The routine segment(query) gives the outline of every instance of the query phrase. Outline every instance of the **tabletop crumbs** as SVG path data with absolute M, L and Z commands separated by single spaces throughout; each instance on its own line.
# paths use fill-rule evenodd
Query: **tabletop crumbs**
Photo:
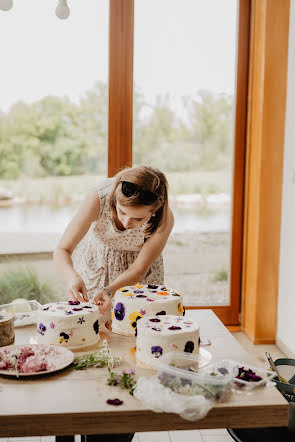
M 110 405 L 118 406 L 123 404 L 123 401 L 117 398 L 113 399 L 109 399 L 105 402 Z

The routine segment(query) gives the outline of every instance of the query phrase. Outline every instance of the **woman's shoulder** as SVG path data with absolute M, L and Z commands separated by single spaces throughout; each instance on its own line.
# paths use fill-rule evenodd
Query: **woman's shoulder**
M 115 178 L 106 178 L 106 179 L 101 181 L 97 184 L 96 189 L 98 193 L 99 197 L 101 201 L 106 199 L 107 197 L 111 192 L 112 191 L 115 180 Z

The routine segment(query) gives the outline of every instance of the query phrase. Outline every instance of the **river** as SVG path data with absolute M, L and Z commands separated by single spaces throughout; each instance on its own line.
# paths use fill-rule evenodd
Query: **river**
M 60 206 L 42 205 L 17 205 L 9 207 L 0 207 L 0 232 L 28 232 L 43 233 L 62 233 L 77 210 L 77 205 Z M 189 231 L 206 232 L 229 231 L 231 222 L 230 215 L 230 207 L 206 210 L 194 207 L 188 208 L 171 207 L 175 217 L 174 233 L 181 233 Z

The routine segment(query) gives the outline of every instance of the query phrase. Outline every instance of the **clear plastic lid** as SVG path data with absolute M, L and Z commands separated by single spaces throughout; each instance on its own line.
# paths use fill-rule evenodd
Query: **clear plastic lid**
M 237 368 L 239 375 L 239 368 L 241 372 L 242 367 L 246 372 L 250 370 L 253 372 L 253 375 L 258 376 L 262 379 L 257 381 L 249 380 L 244 380 L 236 377 L 234 378 L 236 388 L 240 388 L 241 390 L 245 389 L 246 390 L 251 390 L 258 387 L 264 386 L 273 379 L 276 375 L 276 373 L 261 367 L 256 367 L 251 364 L 233 361 L 230 362 Z
M 238 371 L 236 367 L 228 361 L 223 361 L 213 364 L 200 367 L 200 355 L 184 353 L 169 353 L 163 357 L 157 364 L 158 372 L 158 378 L 163 385 L 180 394 L 187 395 L 202 395 L 207 399 L 219 401 L 231 390 L 231 386 Z
M 203 382 L 216 385 L 226 385 L 234 379 L 238 372 L 237 366 L 230 361 L 224 360 L 214 364 L 206 365 L 202 364 L 202 356 L 197 354 L 183 353 L 171 352 L 163 356 L 160 361 L 157 362 L 157 367 L 159 372 L 165 372 L 171 375 L 176 376 L 194 381 Z
M 35 300 L 24 300 L 22 301 L 9 303 L 0 305 L 0 311 L 4 310 L 14 315 L 14 327 L 33 324 L 36 322 L 37 311 L 43 306 L 37 301 Z

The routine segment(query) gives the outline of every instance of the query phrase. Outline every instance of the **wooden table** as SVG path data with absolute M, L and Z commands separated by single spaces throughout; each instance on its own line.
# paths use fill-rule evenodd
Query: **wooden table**
M 176 414 L 162 413 L 155 413 L 145 408 L 140 402 L 118 387 L 111 387 L 106 384 L 107 369 L 99 368 L 91 368 L 84 371 L 77 371 L 69 368 L 59 372 L 38 377 L 22 378 L 9 378 L 0 376 L 0 437 L 14 437 L 29 436 L 137 432 L 236 427 L 286 426 L 288 422 L 288 404 L 275 387 L 267 387 L 248 394 L 232 394 L 226 402 L 217 404 L 204 419 L 194 422 L 186 421 Z M 201 337 L 212 341 L 211 347 L 206 347 L 213 354 L 213 361 L 229 358 L 257 366 L 257 361 L 247 354 L 211 310 L 187 311 L 187 316 L 196 319 L 200 325 Z M 135 339 L 111 334 L 111 347 L 114 352 L 123 356 L 135 345 Z M 34 329 L 32 326 L 16 328 L 16 344 L 28 343 Z M 106 404 L 106 399 L 118 397 L 125 402 L 122 406 L 116 407 Z M 153 374 L 141 368 L 136 368 L 137 376 Z M 115 371 L 130 368 L 130 364 L 124 361 Z

